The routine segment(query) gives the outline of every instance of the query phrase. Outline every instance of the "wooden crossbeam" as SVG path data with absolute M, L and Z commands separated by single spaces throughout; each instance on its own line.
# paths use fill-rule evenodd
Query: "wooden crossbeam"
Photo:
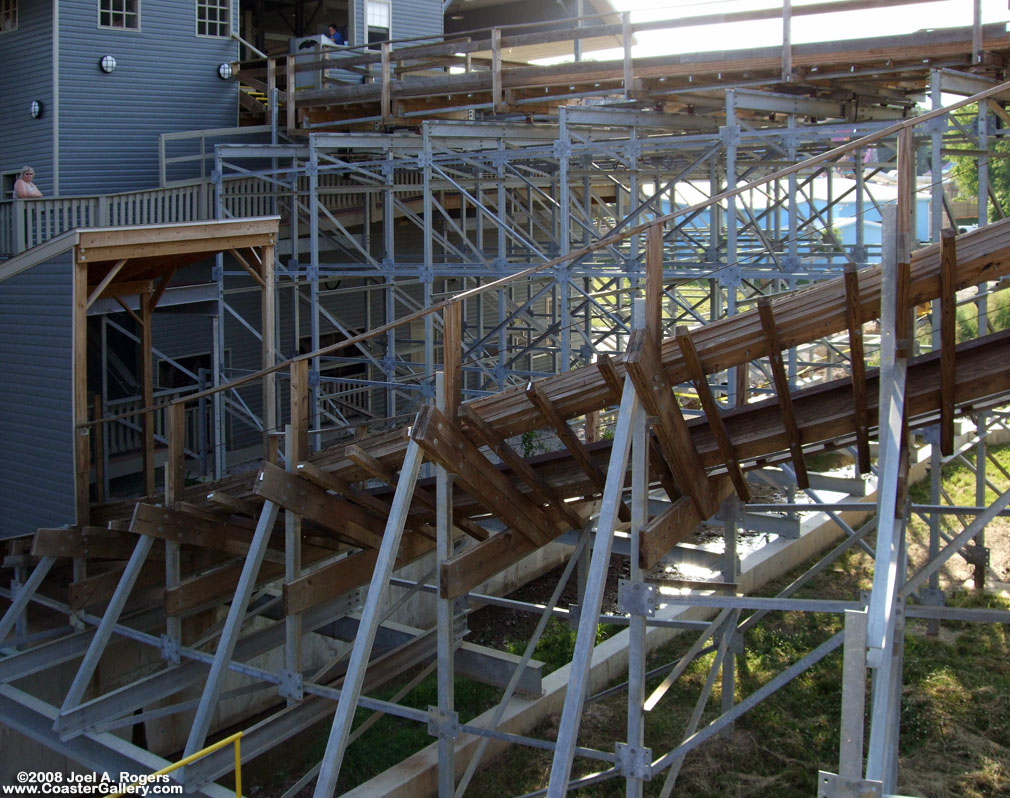
M 529 383 L 526 394 L 531 403 L 538 409 L 546 421 L 555 431 L 558 437 L 596 488 L 602 492 L 606 483 L 606 477 L 593 461 L 592 457 L 584 443 L 579 440 L 566 421 L 537 383 Z M 619 516 L 622 521 L 630 521 L 630 510 L 622 503 L 619 509 Z
M 383 520 L 355 505 L 329 493 L 308 481 L 271 464 L 265 463 L 254 485 L 254 493 L 325 528 L 348 538 L 361 546 L 378 549 L 381 544 L 384 525 Z
M 769 298 L 763 296 L 758 299 L 759 316 L 769 347 L 769 356 L 777 398 L 792 457 L 797 485 L 804 490 L 809 488 L 809 480 L 805 464 L 799 428 L 794 413 L 791 397 L 791 393 L 782 358 L 782 347 Z
M 619 402 L 623 391 L 623 381 L 619 375 L 610 354 L 602 353 L 597 358 L 596 365 L 610 392 L 607 404 L 615 404 Z
M 715 513 L 718 505 L 713 502 L 707 476 L 668 378 L 659 360 L 658 344 L 643 330 L 636 330 L 631 337 L 626 354 L 626 369 L 647 412 L 656 418 L 655 432 L 666 463 L 670 469 L 677 487 L 676 495 L 690 496 L 700 517 L 707 518 Z
M 124 266 L 125 266 L 129 259 L 125 258 L 117 261 L 112 267 L 96 288 L 91 292 L 86 301 L 86 308 L 90 308 L 98 298 L 100 298 L 105 290 L 112 282 Z
M 259 516 L 262 505 L 262 501 L 258 502 L 248 498 L 237 497 L 220 490 L 213 491 L 207 495 L 207 500 L 213 504 L 226 510 L 232 513 L 247 515 L 254 518 Z
M 195 553 L 210 557 L 210 561 L 196 567 L 197 572 L 185 579 L 177 586 L 168 586 L 165 592 L 166 614 L 177 614 L 189 612 L 228 598 L 233 594 L 242 571 L 243 560 L 223 559 L 226 555 L 208 550 L 196 550 Z M 274 562 L 264 562 L 257 577 L 257 585 L 263 585 L 284 576 L 285 565 Z M 303 565 L 311 565 L 333 556 L 337 553 L 327 546 L 306 546 L 303 552 Z M 307 536 L 304 541 L 311 542 Z
M 69 587 L 69 595 L 68 604 L 72 610 L 79 611 L 98 606 L 110 600 L 125 570 L 125 563 L 102 573 L 86 577 L 85 579 L 73 582 Z M 161 585 L 164 580 L 164 565 L 157 562 L 148 562 L 143 565 L 133 590 Z
M 33 537 L 31 551 L 32 556 L 78 557 L 88 559 L 102 559 L 125 560 L 130 557 L 136 544 L 136 538 L 128 533 L 92 526 L 87 526 L 82 529 L 77 527 L 65 528 L 48 528 L 38 529 Z M 150 558 L 160 556 L 159 552 L 151 551 Z
M 647 570 L 654 566 L 678 543 L 687 538 L 698 525 L 706 519 L 700 516 L 693 501 L 687 495 L 673 501 L 672 506 L 650 521 L 642 530 L 640 538 L 639 559 L 640 567 Z M 715 500 L 721 503 L 733 490 L 732 481 L 725 477 L 718 477 L 711 480 Z
M 862 310 L 859 300 L 860 293 L 858 273 L 855 264 L 848 263 L 845 267 L 844 281 L 846 296 L 846 318 L 849 340 L 851 376 L 856 427 L 857 455 L 860 473 L 870 473 L 871 467 L 869 441 L 869 426 L 866 389 Z
M 952 456 L 954 449 L 954 424 L 956 369 L 955 353 L 956 349 L 956 278 L 957 262 L 956 239 L 954 231 L 950 229 L 944 229 L 941 234 L 940 303 L 940 325 L 941 329 L 940 362 L 941 387 L 940 392 L 940 443 L 941 453 L 945 456 Z
M 551 523 L 538 506 L 513 486 L 510 480 L 489 461 L 459 428 L 434 407 L 426 406 L 421 409 L 410 434 L 429 457 L 458 478 L 458 483 L 475 499 L 510 526 L 516 526 L 537 546 L 545 545 L 555 535 Z
M 710 428 L 722 453 L 727 470 L 738 495 L 742 501 L 747 502 L 750 498 L 749 490 L 741 470 L 717 404 L 713 396 L 691 335 L 686 327 L 678 327 L 676 337 L 689 372 L 695 385 Z
M 468 406 L 462 406 L 461 416 L 469 434 L 496 453 L 508 467 L 512 469 L 529 487 L 532 494 L 539 503 L 548 505 L 548 509 L 563 517 L 572 528 L 581 528 L 584 522 L 583 518 L 566 503 L 563 496 L 531 467 L 475 410 Z
M 344 479 L 309 462 L 298 462 L 295 468 L 295 473 L 311 482 L 321 489 L 334 492 L 370 511 L 377 513 L 383 516 L 388 515 L 390 508 L 389 503 L 382 500 L 365 491 L 359 489 Z
M 304 612 L 321 603 L 337 597 L 369 582 L 378 556 L 377 550 L 367 548 L 284 584 L 283 589 L 283 605 L 286 615 Z M 395 567 L 402 567 L 433 550 L 435 543 L 431 540 L 415 533 L 405 532 L 401 541 Z
M 397 476 L 392 470 L 385 467 L 382 463 L 359 446 L 353 444 L 345 452 L 346 457 L 365 471 L 372 477 L 394 487 L 397 482 Z M 465 516 L 465 512 L 453 510 L 453 523 L 467 534 L 477 540 L 481 541 L 487 539 L 488 535 L 487 531 Z M 437 506 L 434 496 L 425 488 L 415 485 L 414 498 L 429 509 L 435 510 Z
M 178 543 L 212 549 L 235 555 L 243 556 L 248 553 L 253 534 L 249 529 L 226 522 L 207 520 L 178 509 L 169 509 L 141 502 L 136 505 L 130 525 L 131 532 Z M 265 560 L 283 563 L 283 553 L 274 550 L 267 552 Z

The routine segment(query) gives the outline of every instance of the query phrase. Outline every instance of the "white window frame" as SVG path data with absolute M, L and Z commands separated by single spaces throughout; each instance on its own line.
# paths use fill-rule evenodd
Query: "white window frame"
M 141 0 L 133 0 L 136 11 L 127 11 L 127 5 L 131 0 L 97 0 L 97 25 L 99 29 L 137 32 L 141 31 Z M 102 14 L 121 15 L 125 23 L 131 18 L 135 18 L 135 25 L 107 25 L 102 23 Z M 122 10 L 112 7 L 116 5 L 122 5 Z
M 217 39 L 230 38 L 232 26 L 233 9 L 231 0 L 225 0 L 223 7 L 227 13 L 227 18 L 223 23 L 225 31 L 223 34 L 209 33 L 200 33 L 200 27 L 201 21 L 208 26 L 213 25 L 218 26 L 222 24 L 218 21 L 212 22 L 206 19 L 201 20 L 201 11 L 205 11 L 212 8 L 217 11 L 223 6 L 216 0 L 196 0 L 195 5 L 195 35 L 202 38 L 212 38 Z
M 0 34 L 17 31 L 18 27 L 18 0 L 0 0 Z
M 391 0 L 365 0 L 364 7 L 364 21 L 365 45 L 368 46 L 369 42 L 369 33 L 371 28 L 384 29 L 387 31 L 386 39 L 392 39 L 392 4 Z M 372 9 L 385 8 L 383 15 L 386 25 L 372 25 Z

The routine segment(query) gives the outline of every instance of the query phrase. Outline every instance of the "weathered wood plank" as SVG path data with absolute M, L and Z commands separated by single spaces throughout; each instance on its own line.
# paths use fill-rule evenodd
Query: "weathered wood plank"
M 686 422 L 674 395 L 673 388 L 659 362 L 657 345 L 643 329 L 633 332 L 626 355 L 627 374 L 631 378 L 647 412 L 657 419 L 655 432 L 666 463 L 673 475 L 678 494 L 690 497 L 699 516 L 707 518 L 715 512 L 716 506 L 711 495 L 711 488 Z
M 686 327 L 679 327 L 676 337 L 700 399 L 709 425 L 721 450 L 728 473 L 741 500 L 745 502 L 750 500 L 749 489 L 741 471 L 733 446 L 722 419 L 718 405 L 713 396 L 691 335 Z
M 603 490 L 606 484 L 606 478 L 601 469 L 594 463 L 586 445 L 580 441 L 566 421 L 536 383 L 530 383 L 526 391 L 527 398 L 537 407 L 547 424 L 552 427 L 563 444 L 599 491 Z M 622 502 L 619 508 L 619 517 L 623 522 L 631 521 L 630 509 Z
M 451 422 L 433 406 L 425 406 L 420 411 L 410 435 L 422 448 L 427 456 L 457 476 L 459 485 L 489 510 L 510 526 L 518 526 L 524 535 L 539 546 L 549 541 L 552 535 L 551 524 L 541 510 L 517 489 L 505 475 L 489 462 L 474 444 Z
M 464 406 L 462 413 L 462 419 L 470 433 L 478 438 L 480 443 L 486 445 L 500 457 L 504 463 L 516 473 L 529 487 L 536 500 L 563 517 L 572 528 L 581 528 L 585 520 L 569 506 L 561 495 L 542 477 L 489 425 L 470 407 Z
M 380 545 L 383 526 L 382 520 L 361 508 L 331 494 L 308 481 L 271 464 L 265 463 L 253 488 L 256 494 L 316 523 L 323 527 L 353 539 L 360 545 L 377 549 Z
M 846 264 L 844 278 L 846 297 L 846 323 L 848 331 L 850 354 L 850 364 L 856 426 L 856 439 L 857 455 L 860 473 L 870 473 L 871 467 L 869 440 L 869 425 L 866 398 L 865 356 L 864 351 L 862 310 L 859 300 L 860 293 L 858 271 L 854 264 Z
M 758 302 L 759 315 L 769 346 L 769 356 L 775 388 L 782 414 L 782 419 L 789 443 L 797 484 L 802 490 L 810 487 L 806 468 L 799 428 L 797 424 L 791 399 L 791 391 L 786 374 L 781 352 L 781 346 L 773 313 L 768 297 L 761 297 Z

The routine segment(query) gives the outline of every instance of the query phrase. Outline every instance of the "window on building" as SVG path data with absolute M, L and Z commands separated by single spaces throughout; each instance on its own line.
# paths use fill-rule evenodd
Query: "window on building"
M 230 17 L 230 0 L 196 0 L 196 17 L 197 35 L 203 36 L 226 37 L 230 35 L 229 25 Z
M 99 27 L 106 28 L 126 29 L 139 30 L 140 26 L 139 0 L 99 0 Z
M 366 28 L 366 37 L 369 45 L 391 39 L 391 2 L 387 0 L 366 0 L 365 10 Z M 379 49 L 374 46 L 370 49 Z
M 18 11 L 17 0 L 0 0 L 0 33 L 16 30 L 18 26 Z

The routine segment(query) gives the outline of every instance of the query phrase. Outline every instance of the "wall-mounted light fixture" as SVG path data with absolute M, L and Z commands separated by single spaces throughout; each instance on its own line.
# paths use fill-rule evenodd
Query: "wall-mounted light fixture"
M 219 64 L 217 71 L 218 76 L 223 80 L 229 79 L 233 74 L 233 69 L 231 63 L 227 62 Z
M 33 100 L 30 105 L 30 115 L 34 120 L 42 116 L 44 108 L 43 103 L 37 100 Z
M 112 73 L 117 68 L 117 62 L 114 56 L 110 55 L 105 55 L 100 59 L 99 64 L 102 71 L 108 74 Z

